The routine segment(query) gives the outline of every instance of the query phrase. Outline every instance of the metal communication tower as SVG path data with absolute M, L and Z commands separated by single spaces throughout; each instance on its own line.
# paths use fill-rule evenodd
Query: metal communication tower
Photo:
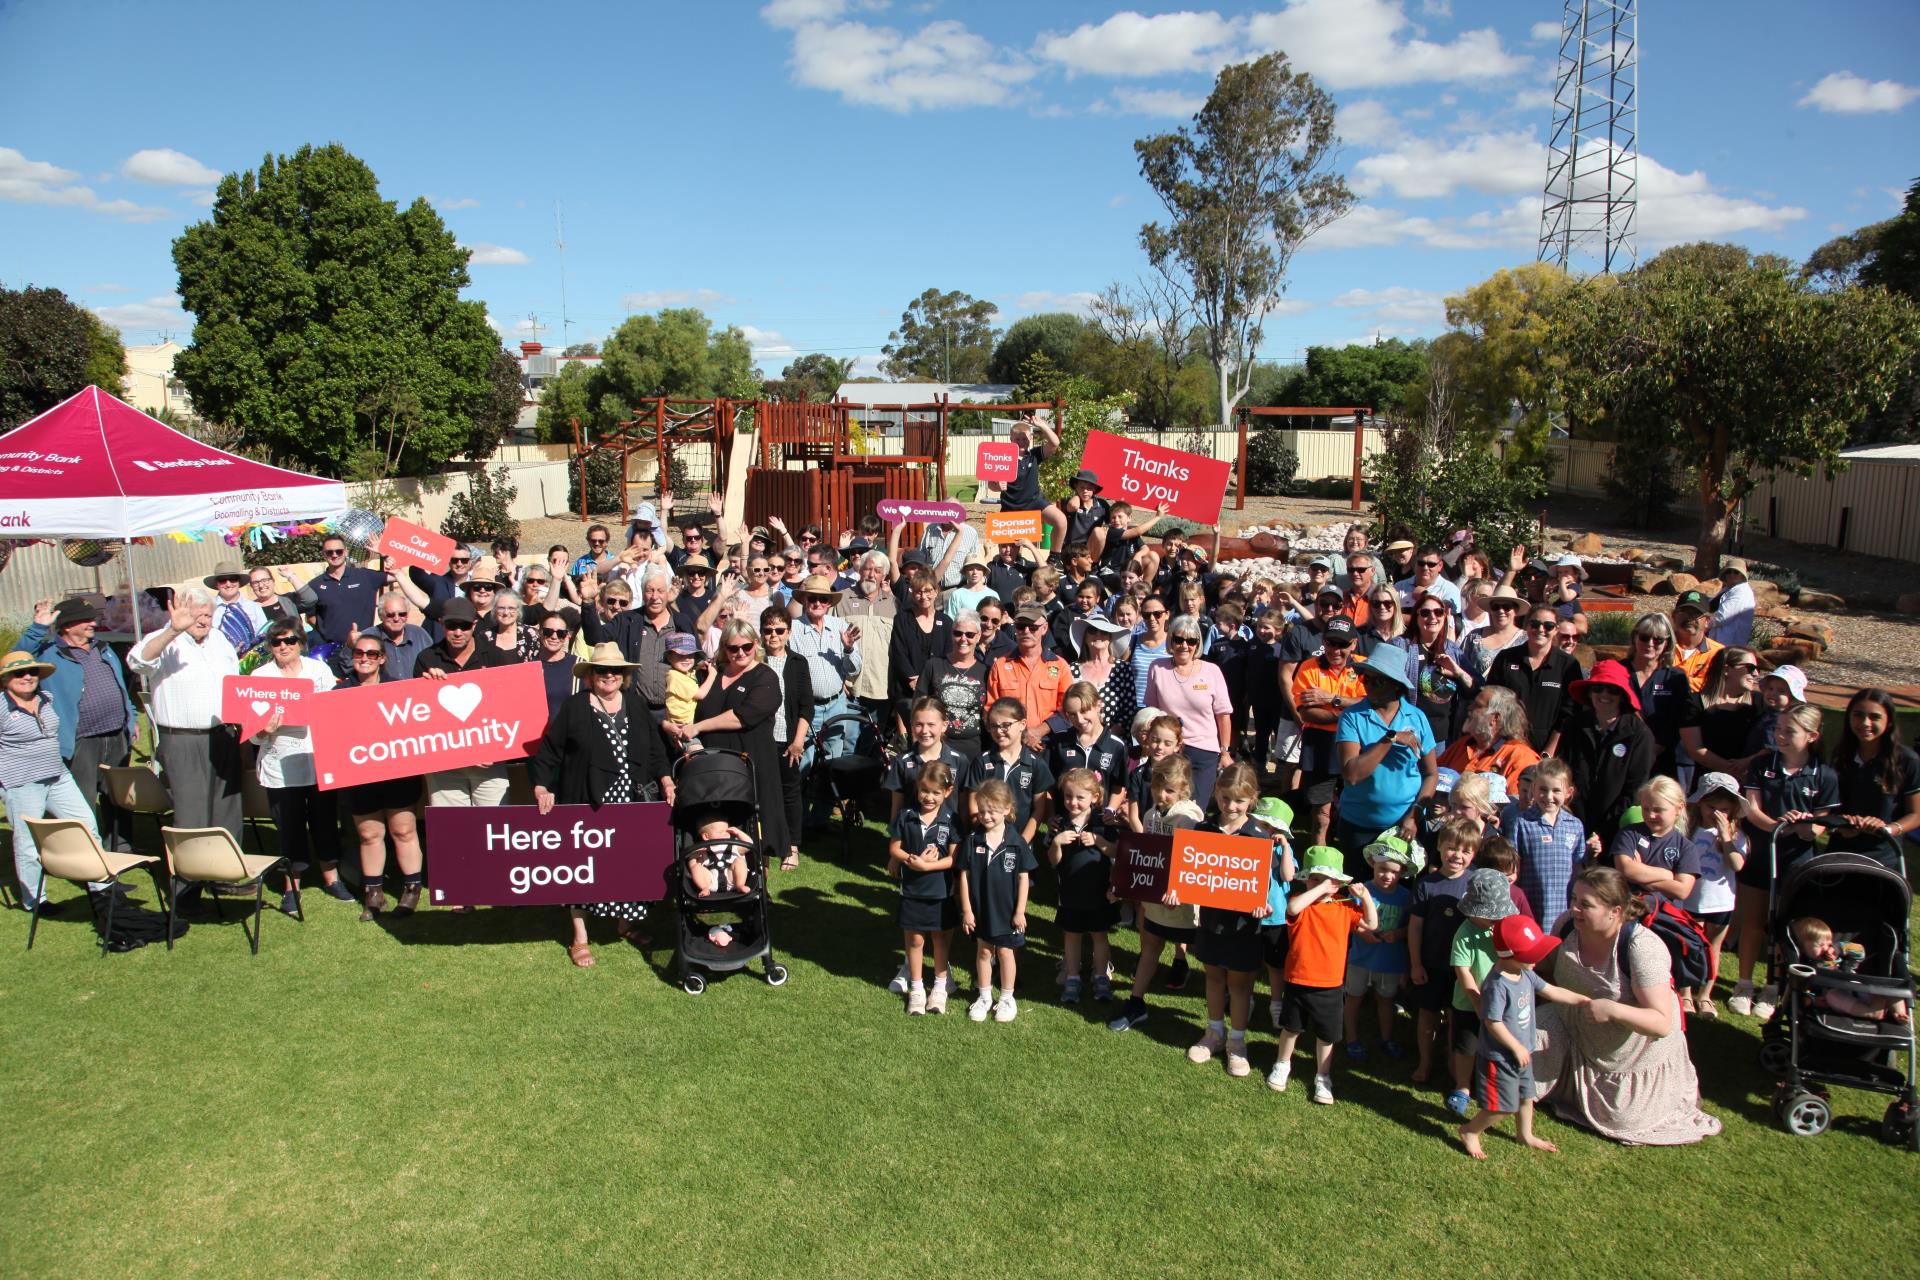
M 1605 273 L 1632 269 L 1635 262 L 1633 236 L 1637 188 L 1637 0 L 1565 0 L 1538 256 L 1571 270 L 1581 258 L 1591 260 Z

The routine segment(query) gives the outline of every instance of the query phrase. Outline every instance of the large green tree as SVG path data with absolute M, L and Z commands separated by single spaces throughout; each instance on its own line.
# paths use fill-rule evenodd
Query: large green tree
M 480 302 L 463 300 L 468 258 L 425 197 L 403 209 L 380 196 L 375 175 L 365 163 L 336 144 L 265 158 L 257 170 L 226 176 L 218 186 L 212 219 L 190 226 L 172 245 L 183 306 L 197 316 L 193 340 L 174 366 L 203 417 L 237 424 L 246 443 L 325 474 L 431 474 L 472 443 L 477 424 L 498 401 L 492 374 L 500 347 Z
M 28 286 L 16 291 L 0 286 L 0 430 L 10 429 L 48 409 L 90 384 L 120 396 L 128 368 L 119 334 L 91 312 L 75 304 L 59 289 Z
M 601 364 L 591 369 L 568 364 L 543 390 L 537 428 L 543 441 L 566 442 L 572 439 L 569 419 L 578 418 L 584 438 L 591 440 L 622 430 L 642 401 L 656 396 L 694 400 L 722 397 L 748 399 L 760 394 L 762 375 L 752 364 L 751 347 L 740 328 L 730 326 L 716 331 L 708 317 L 697 308 L 667 308 L 656 313 L 631 316 L 600 346 Z
M 1920 178 L 1908 188 L 1902 214 L 1887 223 L 1881 224 L 1872 256 L 1861 267 L 1858 280 L 1861 284 L 1881 287 L 1914 300 L 1920 300 Z
M 944 292 L 930 287 L 908 304 L 898 328 L 889 333 L 883 352 L 882 372 L 894 381 L 915 380 L 942 382 L 987 382 L 988 371 L 998 334 L 992 323 L 999 309 L 992 303 L 959 291 Z
M 1116 282 L 1098 296 L 1091 305 L 1088 332 L 1081 348 L 1081 361 L 1107 391 L 1131 393 L 1133 419 L 1155 431 L 1205 422 L 1210 395 L 1201 396 L 1197 418 L 1190 397 L 1184 396 L 1183 372 L 1193 359 L 1203 360 L 1183 295 L 1167 279 L 1156 274 L 1129 285 Z
M 1142 175 L 1164 205 L 1169 221 L 1144 225 L 1139 239 L 1152 265 L 1178 288 L 1206 335 L 1208 356 L 1216 374 L 1220 422 L 1228 422 L 1249 385 L 1265 320 L 1282 296 L 1291 259 L 1304 240 L 1345 212 L 1353 199 L 1342 177 L 1332 170 L 1336 155 L 1333 100 L 1304 73 L 1293 71 L 1284 53 L 1224 68 L 1191 127 L 1139 140 L 1134 144 Z
M 841 385 L 851 379 L 855 361 L 851 358 L 840 358 L 822 353 L 811 353 L 799 357 L 784 368 L 780 380 L 769 380 L 765 385 L 767 393 L 784 399 L 823 402 L 831 400 Z
M 1854 424 L 1885 404 L 1920 349 L 1920 311 L 1905 299 L 1877 287 L 1818 292 L 1787 261 L 1729 245 L 1697 244 L 1669 249 L 1622 278 L 1585 284 L 1568 300 L 1558 332 L 1572 408 L 1663 434 L 1696 475 L 1701 515 L 1694 570 L 1714 574 L 1734 510 L 1762 475 L 1779 470 L 1807 474 L 1818 464 L 1832 464 Z
M 1400 417 L 1421 407 L 1413 398 L 1420 395 L 1427 372 L 1427 342 L 1388 339 L 1381 342 L 1334 347 L 1317 346 L 1308 348 L 1302 377 L 1289 388 L 1301 406 L 1320 407 L 1370 406 L 1379 415 Z
M 1057 369 L 1075 371 L 1079 345 L 1087 329 L 1087 323 L 1082 317 L 1069 313 L 1043 313 L 1022 318 L 1010 326 L 993 350 L 989 363 L 987 380 L 994 383 L 1011 384 L 1020 382 L 1026 359 L 1037 352 L 1044 353 Z
M 1512 425 L 1520 458 L 1536 458 L 1548 439 L 1553 421 L 1565 414 L 1562 400 L 1563 358 L 1554 336 L 1557 313 L 1575 287 L 1575 280 L 1554 263 L 1534 263 L 1503 270 L 1446 301 L 1447 320 L 1457 333 L 1434 353 L 1448 362 L 1459 421 L 1468 435 L 1483 442 Z M 1593 285 L 1596 290 L 1607 287 L 1604 280 Z

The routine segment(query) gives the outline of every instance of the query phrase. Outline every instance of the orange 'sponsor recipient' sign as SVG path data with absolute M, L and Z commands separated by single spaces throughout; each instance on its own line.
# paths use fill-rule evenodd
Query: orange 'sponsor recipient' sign
M 1038 544 L 1041 537 L 1042 513 L 1038 511 L 990 513 L 985 515 L 985 540 L 998 544 L 1025 540 Z
M 1105 498 L 1125 500 L 1134 506 L 1151 511 L 1166 503 L 1170 515 L 1208 525 L 1217 523 L 1231 471 L 1228 463 L 1142 441 L 1095 430 L 1089 431 L 1082 457 L 1083 466 L 1098 473 Z
M 393 518 L 387 521 L 372 550 L 398 560 L 401 567 L 418 567 L 430 573 L 445 572 L 456 543 L 452 539 L 401 519 Z
M 1011 442 L 990 441 L 981 443 L 978 447 L 976 463 L 976 478 L 982 481 L 1001 483 L 1009 482 L 1017 478 L 1020 456 L 1019 448 Z
M 548 718 L 542 675 L 532 664 L 515 664 L 434 680 L 418 678 L 327 693 L 310 699 L 309 724 L 319 788 L 323 790 L 515 759 L 529 754 L 544 732 Z

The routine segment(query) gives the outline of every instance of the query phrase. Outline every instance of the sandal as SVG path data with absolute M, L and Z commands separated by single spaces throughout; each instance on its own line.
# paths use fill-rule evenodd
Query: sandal
M 799 852 L 795 850 L 789 852 L 780 864 L 780 869 L 784 871 L 791 871 L 799 869 Z
M 585 968 L 594 967 L 596 962 L 589 944 L 584 942 L 569 944 L 568 953 L 572 962 L 576 967 Z
M 628 921 L 620 921 L 616 926 L 616 933 L 622 940 L 638 947 L 646 947 L 649 943 L 649 939 L 642 929 L 636 924 Z

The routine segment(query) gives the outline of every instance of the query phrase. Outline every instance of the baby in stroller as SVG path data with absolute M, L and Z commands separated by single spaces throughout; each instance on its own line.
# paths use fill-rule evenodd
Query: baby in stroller
M 1837 943 L 1832 929 L 1824 920 L 1809 916 L 1793 920 L 1788 928 L 1804 961 L 1818 968 L 1847 969 L 1857 968 L 1864 958 L 1864 949 L 1854 943 Z M 1907 1023 L 1911 1017 L 1905 1000 L 1883 996 L 1862 996 L 1829 988 L 1821 991 L 1814 999 L 1814 1007 L 1828 1009 L 1860 1018 Z
M 747 833 L 728 823 L 723 816 L 700 819 L 695 829 L 699 840 L 689 850 L 686 860 L 687 873 L 699 897 L 709 897 L 724 877 L 732 893 L 748 892 L 749 853 L 752 839 Z

